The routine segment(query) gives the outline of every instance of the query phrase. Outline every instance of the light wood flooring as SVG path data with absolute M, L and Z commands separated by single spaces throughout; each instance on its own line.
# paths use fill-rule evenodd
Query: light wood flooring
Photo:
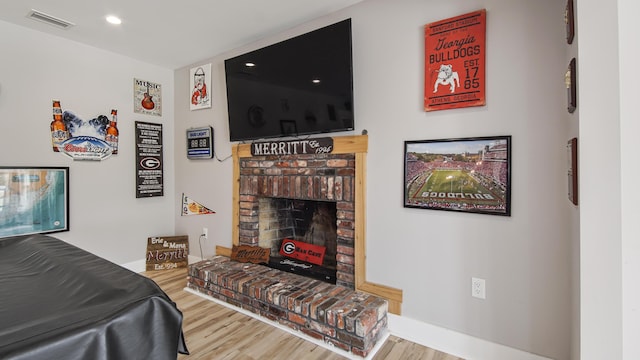
M 270 360 L 274 359 L 317 360 L 341 360 L 346 358 L 331 351 L 246 315 L 185 291 L 187 271 L 183 268 L 174 270 L 145 272 L 144 275 L 154 280 L 173 300 L 184 315 L 183 330 L 190 355 L 179 355 L 177 360 L 198 359 L 235 360 Z M 460 358 L 425 347 L 391 335 L 372 359 L 377 360 L 419 360 L 461 360 Z

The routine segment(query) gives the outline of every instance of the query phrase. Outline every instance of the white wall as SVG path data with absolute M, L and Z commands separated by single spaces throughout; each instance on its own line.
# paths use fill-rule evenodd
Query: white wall
M 0 132 L 0 165 L 49 166 L 70 166 L 70 231 L 55 234 L 60 238 L 114 262 L 124 264 L 144 258 L 147 236 L 174 234 L 173 216 L 176 205 L 174 201 L 173 121 L 173 71 L 128 58 L 0 21 L 0 47 L 2 51 L 0 71 L 0 113 L 2 117 L 2 128 Z M 73 161 L 65 156 L 51 150 L 49 124 L 52 119 L 51 101 L 55 98 L 61 100 L 63 109 L 71 110 L 86 120 L 101 114 L 108 115 L 112 108 L 118 109 L 120 138 L 119 143 L 119 154 L 100 162 Z M 163 123 L 165 160 L 164 165 L 165 196 L 151 199 L 135 199 L 135 164 L 134 121 Z M 163 117 L 133 114 L 133 77 L 163 84 Z
M 221 158 L 229 155 L 223 61 L 227 58 L 349 17 L 353 18 L 353 42 L 356 133 L 369 130 L 369 147 L 367 181 L 367 280 L 404 289 L 403 316 L 526 351 L 558 359 L 568 359 L 571 355 L 572 308 L 576 286 L 573 282 L 578 215 L 566 195 L 566 144 L 573 131 L 567 116 L 564 74 L 568 65 L 563 16 L 565 2 L 561 0 L 470 1 L 368 0 L 328 17 L 309 22 L 288 32 L 194 64 L 213 63 L 213 109 L 189 111 L 189 66 L 176 71 L 176 198 L 183 191 L 218 212 L 214 215 L 183 218 L 176 215 L 176 230 L 195 239 L 204 225 L 210 229 L 210 240 L 203 243 L 204 256 L 214 254 L 214 245 L 231 246 L 231 161 L 189 161 L 185 154 L 185 130 L 190 127 L 212 125 L 216 134 L 216 150 Z M 512 135 L 512 217 L 506 217 L 403 208 L 403 141 L 408 140 L 451 138 L 488 135 Z M 422 109 L 424 66 L 424 24 L 482 8 L 487 9 L 487 106 L 482 107 L 426 113 Z M 483 301 L 470 297 L 470 277 L 486 278 L 487 299 Z M 192 240 L 192 249 L 199 245 Z
M 637 35 L 640 31 L 640 24 L 637 20 L 637 15 L 640 11 L 640 3 L 633 0 L 618 0 L 618 10 L 620 65 L 620 137 L 622 177 L 621 185 L 622 205 L 621 219 L 622 223 L 622 283 L 623 291 L 622 300 L 623 342 L 622 353 L 624 359 L 640 359 L 640 344 L 637 340 L 637 336 L 640 332 L 640 235 L 640 209 L 637 205 L 640 195 L 640 164 L 635 156 L 637 152 L 637 136 L 640 132 L 640 123 L 637 116 L 637 79 L 640 79 L 640 69 L 637 65 L 640 61 L 640 44 L 637 40 Z

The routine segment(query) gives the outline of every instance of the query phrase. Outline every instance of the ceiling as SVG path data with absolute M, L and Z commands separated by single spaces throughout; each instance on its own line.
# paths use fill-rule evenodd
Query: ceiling
M 171 69 L 176 69 L 199 61 L 280 32 L 362 1 L 358 0 L 209 0 L 194 2 L 184 2 L 172 0 L 111 0 L 107 1 L 85 0 L 0 0 L 0 20 L 19 25 L 124 55 L 145 62 Z M 29 18 L 32 9 L 73 24 L 65 29 Z M 117 26 L 105 22 L 106 15 L 116 15 L 122 19 L 122 24 Z

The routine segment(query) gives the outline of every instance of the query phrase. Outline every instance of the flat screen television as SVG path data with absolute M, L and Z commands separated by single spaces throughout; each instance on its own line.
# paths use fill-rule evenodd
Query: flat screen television
M 225 68 L 230 141 L 243 141 L 267 138 L 295 136 L 354 130 L 351 18 L 331 25 L 225 60 Z

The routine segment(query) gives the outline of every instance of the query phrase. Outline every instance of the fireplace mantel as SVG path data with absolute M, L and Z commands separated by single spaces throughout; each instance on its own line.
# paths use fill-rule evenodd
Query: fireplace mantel
M 368 149 L 368 135 L 363 135 L 334 137 L 332 154 L 354 154 L 356 163 L 355 170 L 355 210 L 354 230 L 355 234 L 354 261 L 355 273 L 355 286 L 357 290 L 373 294 L 387 299 L 389 303 L 389 312 L 400 315 L 402 299 L 402 290 L 393 288 L 383 285 L 373 283 L 366 281 L 366 239 L 365 235 L 366 225 L 366 156 Z M 233 221 L 232 234 L 233 245 L 239 245 L 240 197 L 240 159 L 252 157 L 251 150 L 251 144 L 236 144 L 231 148 L 234 161 L 233 172 L 233 210 L 232 217 Z M 217 246 L 215 252 L 219 255 L 230 256 L 232 250 L 225 247 Z

